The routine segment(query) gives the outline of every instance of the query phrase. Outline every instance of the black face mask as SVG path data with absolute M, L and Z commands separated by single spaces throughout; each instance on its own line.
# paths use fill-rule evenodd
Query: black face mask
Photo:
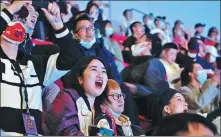
M 29 38 L 26 38 L 26 40 L 19 44 L 18 49 L 20 51 L 26 56 L 31 55 L 32 49 L 33 48 L 33 44 L 30 38 L 28 37 L 30 36 L 26 36 Z

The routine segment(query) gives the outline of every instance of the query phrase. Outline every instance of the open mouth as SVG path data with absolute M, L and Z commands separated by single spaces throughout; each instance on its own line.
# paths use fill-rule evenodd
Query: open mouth
M 184 113 L 188 113 L 188 109 L 186 109 L 185 108 Z
M 103 82 L 102 80 L 98 80 L 96 81 L 95 82 L 95 87 L 98 88 L 102 88 Z

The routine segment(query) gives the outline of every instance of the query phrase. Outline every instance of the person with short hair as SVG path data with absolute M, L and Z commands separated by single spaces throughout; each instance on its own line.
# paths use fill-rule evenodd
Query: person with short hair
M 131 64 L 131 63 L 133 59 L 133 57 L 131 51 L 131 46 L 137 43 L 135 42 L 138 41 L 145 33 L 143 25 L 142 26 L 141 22 L 137 21 L 135 22 L 134 22 L 130 25 L 130 29 L 132 33 L 132 36 L 129 36 L 123 43 L 124 48 L 123 51 L 122 51 L 125 62 Z
M 205 118 L 197 114 L 181 113 L 182 114 L 177 114 L 166 117 L 163 119 L 154 132 L 154 136 L 217 136 L 218 134 L 217 130 L 215 126 L 215 125 L 210 122 Z
M 200 23 L 196 23 L 198 24 L 195 24 L 194 28 L 195 30 L 194 37 L 196 37 L 200 39 L 204 42 L 205 41 L 205 37 L 202 36 L 203 31 L 204 33 L 204 27 L 207 25 Z
M 173 43 L 167 43 L 163 46 L 162 51 L 162 58 L 160 60 L 164 66 L 166 70 L 167 74 L 167 79 L 170 84 L 175 84 L 174 81 L 175 80 L 179 79 L 180 77 L 181 72 L 182 70 L 176 62 L 175 63 L 178 51 L 177 45 Z

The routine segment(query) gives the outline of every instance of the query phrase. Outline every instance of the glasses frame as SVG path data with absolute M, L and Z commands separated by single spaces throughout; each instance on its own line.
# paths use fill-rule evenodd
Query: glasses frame
M 115 100 L 119 100 L 122 96 L 124 100 L 126 98 L 126 94 L 124 93 L 119 94 L 115 93 L 112 94 L 107 96 L 113 96 L 111 97 Z M 116 96 L 114 95 L 117 95 L 117 98 L 115 98 Z
M 95 27 L 94 26 L 90 26 L 88 27 L 83 26 L 81 27 L 75 31 L 76 33 L 80 31 L 83 32 L 84 32 L 82 29 L 85 28 L 85 33 L 87 31 L 95 31 Z M 90 27 L 91 27 L 91 28 L 90 29 Z

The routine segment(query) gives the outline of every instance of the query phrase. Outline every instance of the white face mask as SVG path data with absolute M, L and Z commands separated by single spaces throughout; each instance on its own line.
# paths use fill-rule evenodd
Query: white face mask
M 177 35 L 182 36 L 183 36 L 183 34 L 181 30 L 180 29 L 177 33 Z
M 197 73 L 197 80 L 201 83 L 199 84 L 204 84 L 206 82 L 207 78 L 207 72 L 204 70 L 199 70 Z
M 29 29 L 26 25 L 24 25 L 26 33 L 33 33 L 34 30 L 33 29 Z
M 146 25 L 150 28 L 152 28 L 153 24 L 154 24 L 152 20 L 148 20 L 146 23 Z
M 212 55 L 210 55 L 210 63 L 212 63 L 216 62 L 216 57 Z
M 180 28 L 184 30 L 184 25 L 182 24 L 181 23 Z
M 113 28 L 105 28 L 105 32 L 106 36 L 109 36 L 113 34 Z
M 94 44 L 96 42 L 96 38 L 94 36 L 93 40 L 88 42 L 89 41 L 80 40 L 80 45 L 86 48 L 86 49 L 90 49 Z
M 148 47 L 147 46 L 143 46 L 142 48 L 142 45 L 146 42 L 143 42 L 138 44 L 132 45 L 131 50 L 133 56 L 137 56 L 143 52 L 145 49 L 146 51 Z

